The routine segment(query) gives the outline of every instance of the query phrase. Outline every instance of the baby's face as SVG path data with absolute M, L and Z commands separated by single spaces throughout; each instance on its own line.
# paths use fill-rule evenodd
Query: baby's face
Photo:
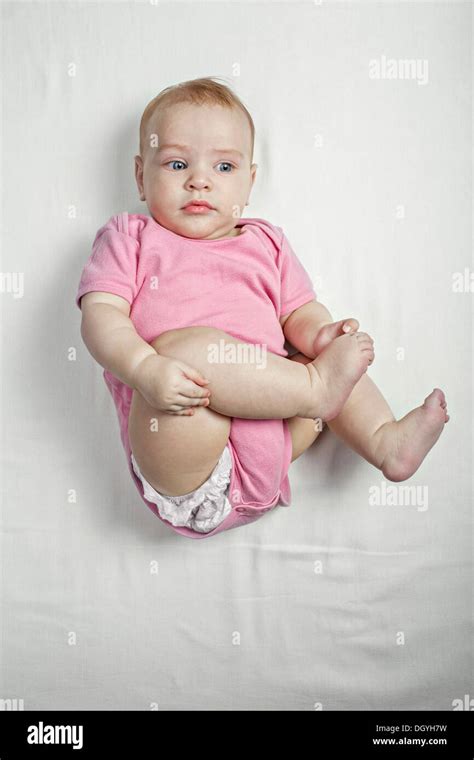
M 145 156 L 135 156 L 135 173 L 141 200 L 145 200 L 151 215 L 159 224 L 180 235 L 191 238 L 212 239 L 235 236 L 235 227 L 248 201 L 255 176 L 257 164 L 250 165 L 251 137 L 250 126 L 244 113 L 237 108 L 231 110 L 220 106 L 201 106 L 185 103 L 171 106 L 152 116 L 148 124 Z M 206 200 L 213 208 L 200 213 L 191 212 L 183 207 L 192 200 Z

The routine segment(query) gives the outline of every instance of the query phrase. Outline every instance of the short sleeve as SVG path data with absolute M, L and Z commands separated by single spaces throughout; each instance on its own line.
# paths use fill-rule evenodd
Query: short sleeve
M 113 216 L 97 232 L 92 247 L 92 252 L 83 269 L 76 296 L 76 304 L 81 309 L 80 300 L 85 293 L 92 291 L 102 291 L 124 297 L 131 305 L 138 292 L 137 281 L 137 265 L 139 242 L 129 235 L 119 230 L 119 220 L 118 216 Z
M 316 293 L 313 287 L 312 282 L 307 272 L 297 257 L 284 233 L 282 232 L 279 260 L 280 281 L 281 285 L 280 292 L 280 311 L 279 318 L 288 314 L 308 302 L 316 299 Z

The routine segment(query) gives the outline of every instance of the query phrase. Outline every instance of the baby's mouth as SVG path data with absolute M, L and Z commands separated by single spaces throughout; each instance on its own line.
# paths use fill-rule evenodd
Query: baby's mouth
M 194 215 L 209 214 L 216 210 L 204 204 L 191 203 L 186 206 L 182 209 L 184 213 Z

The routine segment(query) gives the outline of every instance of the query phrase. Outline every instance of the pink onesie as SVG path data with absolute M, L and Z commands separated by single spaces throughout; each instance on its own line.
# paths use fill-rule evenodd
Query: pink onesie
M 122 213 L 111 218 L 97 231 L 91 254 L 83 270 L 76 297 L 79 309 L 81 296 L 90 291 L 104 291 L 121 296 L 131 304 L 130 318 L 138 334 L 149 343 L 166 330 L 197 325 L 219 328 L 239 340 L 265 347 L 269 351 L 286 358 L 285 338 L 278 319 L 317 297 L 310 278 L 293 251 L 282 229 L 260 218 L 241 218 L 236 226 L 243 228 L 238 236 L 212 240 L 186 238 L 163 227 L 149 215 Z M 291 494 L 288 472 L 292 453 L 291 436 L 286 419 L 244 419 L 232 417 L 228 444 L 232 458 L 232 472 L 228 492 L 233 511 L 215 529 L 207 533 L 199 533 L 187 527 L 176 527 L 163 520 L 174 531 L 191 538 L 205 538 L 226 530 L 250 523 L 278 505 L 290 506 Z M 157 507 L 144 498 L 142 484 L 133 471 L 130 457 L 131 451 L 128 435 L 128 420 L 133 390 L 105 369 L 103 376 L 115 404 L 119 422 L 121 439 L 127 458 L 130 473 L 142 498 L 150 509 L 161 519 Z

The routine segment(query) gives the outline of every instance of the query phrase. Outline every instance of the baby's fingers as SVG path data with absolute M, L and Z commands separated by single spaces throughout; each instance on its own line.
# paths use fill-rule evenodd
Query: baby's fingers
M 194 383 L 200 385 L 204 385 L 210 381 L 203 376 L 199 371 L 188 365 L 183 362 L 179 362 L 179 365 L 185 377 L 190 379 Z
M 190 416 L 194 415 L 194 409 L 188 408 L 182 408 L 182 409 L 178 411 L 166 410 L 165 413 L 170 415 L 183 416 Z
M 194 414 L 194 407 L 201 406 L 207 407 L 210 403 L 208 398 L 201 399 L 199 398 L 192 399 L 182 395 L 178 395 L 170 408 L 166 410 L 166 413 L 178 415 L 190 415 Z
M 210 390 L 205 387 L 201 387 L 193 382 L 188 380 L 184 379 L 180 384 L 179 390 L 180 398 L 184 398 L 189 401 L 191 399 L 196 400 L 204 399 L 210 396 Z
M 209 399 L 207 394 L 203 397 L 190 397 L 183 394 L 179 394 L 176 398 L 175 403 L 183 407 L 192 407 L 201 405 L 205 406 L 209 405 Z

